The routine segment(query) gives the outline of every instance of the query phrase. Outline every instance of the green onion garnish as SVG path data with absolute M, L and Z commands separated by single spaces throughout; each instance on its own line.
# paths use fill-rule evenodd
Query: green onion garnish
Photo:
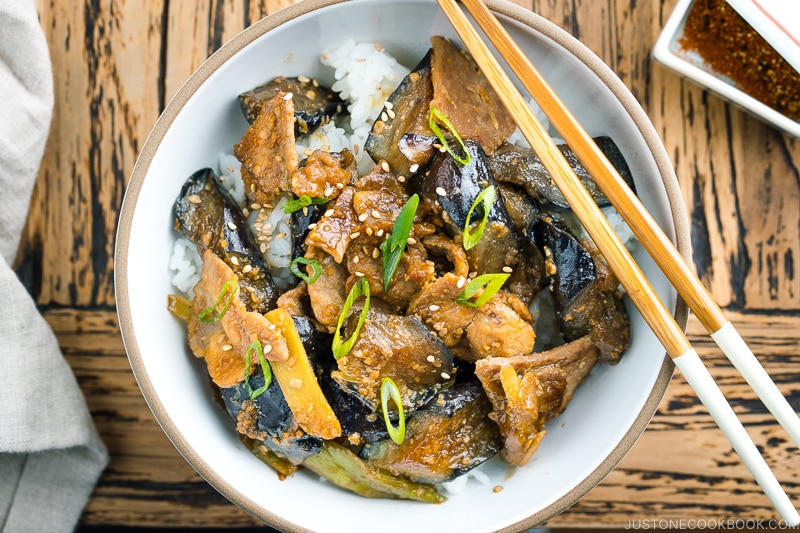
M 304 257 L 297 257 L 290 262 L 290 271 L 296 276 L 300 278 L 310 285 L 318 279 L 322 272 L 322 268 L 319 262 L 313 259 L 308 259 Z M 313 276 L 309 277 L 298 264 L 311 265 L 313 272 Z
M 345 302 L 339 318 L 333 341 L 332 348 L 335 359 L 338 360 L 349 352 L 357 340 L 361 329 L 365 321 L 370 303 L 370 291 L 368 281 L 364 278 L 360 278 L 353 286 Z M 360 314 L 356 328 L 350 338 L 343 342 L 340 337 L 340 332 L 345 319 L 348 315 L 351 308 L 356 299 L 363 295 L 365 296 L 364 304 Z
M 383 258 L 382 274 L 384 289 L 384 293 L 388 293 L 389 287 L 407 243 L 419 201 L 418 194 L 413 194 L 403 207 L 394 223 L 390 238 L 382 242 L 380 246 Z
M 200 312 L 197 317 L 199 321 L 208 323 L 220 320 L 226 313 L 233 298 L 238 290 L 238 282 L 236 278 L 234 278 L 225 282 L 215 303 L 210 307 Z M 225 300 L 221 311 L 215 313 L 217 307 L 224 299 Z
M 446 150 L 457 162 L 463 166 L 471 163 L 471 157 L 461 137 L 452 124 L 442 112 L 436 106 L 431 106 L 429 117 L 429 127 L 437 137 L 442 145 Z M 462 157 L 458 155 L 450 148 L 449 144 L 439 126 L 440 121 L 454 137 L 458 142 L 466 155 L 466 157 Z
M 272 381 L 272 374 L 271 369 L 264 355 L 260 340 L 254 340 L 250 345 L 247 350 L 245 358 L 245 384 L 249 394 L 249 399 L 255 399 L 268 389 Z M 257 353 L 262 369 L 264 377 L 264 385 L 257 389 L 253 390 L 250 384 L 251 364 L 251 349 Z
M 501 287 L 510 275 L 506 273 L 499 274 L 484 274 L 476 277 L 467 284 L 463 290 L 462 294 L 457 298 L 457 302 L 461 304 L 473 307 L 479 307 L 486 303 Z M 485 288 L 479 297 L 474 300 L 470 300 L 481 288 Z
M 328 202 L 331 198 L 325 198 L 311 197 L 305 194 L 299 197 L 289 201 L 281 208 L 286 214 L 290 214 L 312 204 L 316 204 L 320 205 Z
M 405 435 L 405 417 L 400 392 L 397 386 L 390 377 L 383 377 L 381 384 L 381 391 L 380 389 L 382 410 L 386 427 L 391 439 L 398 445 L 403 443 Z M 388 408 L 388 402 L 390 398 L 393 400 L 398 410 L 399 418 L 397 428 L 393 425 L 390 419 Z
M 463 246 L 465 250 L 469 250 L 479 242 L 485 230 L 489 214 L 496 198 L 496 191 L 494 185 L 489 185 L 480 192 L 473 203 L 467 214 L 463 232 Z M 474 233 L 470 233 L 470 227 L 472 224 L 472 216 L 475 209 L 482 204 L 482 219 Z

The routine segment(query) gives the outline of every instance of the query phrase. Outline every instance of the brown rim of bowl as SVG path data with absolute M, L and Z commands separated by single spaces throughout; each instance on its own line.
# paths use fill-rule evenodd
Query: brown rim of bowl
M 319 9 L 350 0 L 305 0 L 276 11 L 241 32 L 206 60 L 184 84 L 167 106 L 149 135 L 137 159 L 127 188 L 120 215 L 115 256 L 115 287 L 120 328 L 132 370 L 147 403 L 157 421 L 176 448 L 206 481 L 233 503 L 255 517 L 283 531 L 308 531 L 262 508 L 237 491 L 202 460 L 178 431 L 155 393 L 141 359 L 132 329 L 127 290 L 128 229 L 132 221 L 134 207 L 145 177 L 158 146 L 180 110 L 206 79 L 219 67 L 255 39 L 291 20 Z M 689 228 L 678 181 L 661 141 L 647 115 L 625 85 L 603 61 L 569 33 L 538 15 L 506 0 L 486 0 L 494 12 L 527 26 L 570 52 L 590 69 L 611 91 L 634 121 L 652 154 L 663 180 L 673 220 L 677 247 L 684 259 L 690 260 Z M 504 532 L 522 531 L 539 525 L 568 509 L 598 484 L 618 465 L 647 427 L 668 386 L 675 367 L 666 355 L 651 393 L 628 432 L 601 464 L 580 483 L 557 501 L 532 515 L 500 530 Z M 688 320 L 688 309 L 679 298 L 674 317 L 684 330 Z

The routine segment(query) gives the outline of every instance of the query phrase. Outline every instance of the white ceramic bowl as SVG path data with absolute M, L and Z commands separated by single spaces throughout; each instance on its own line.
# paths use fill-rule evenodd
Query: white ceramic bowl
M 548 433 L 528 466 L 511 471 L 499 458 L 483 465 L 491 480 L 487 486 L 474 483 L 439 505 L 393 500 L 368 500 L 336 488 L 303 471 L 283 481 L 243 447 L 226 412 L 214 401 L 203 361 L 196 360 L 187 349 L 185 326 L 166 311 L 166 296 L 171 290 L 168 263 L 174 238 L 172 204 L 184 180 L 197 169 L 216 164 L 216 154 L 231 147 L 247 129 L 235 96 L 276 75 L 310 75 L 330 83 L 332 75 L 318 63 L 319 53 L 348 37 L 381 44 L 406 65 L 413 66 L 428 48 L 430 35 L 444 35 L 460 42 L 433 0 L 307 0 L 274 13 L 241 33 L 203 64 L 169 104 L 144 146 L 130 180 L 120 219 L 116 256 L 116 286 L 120 326 L 130 362 L 144 396 L 162 428 L 190 464 L 223 495 L 254 516 L 282 530 L 339 532 L 382 531 L 520 531 L 542 523 L 575 503 L 614 468 L 644 430 L 667 387 L 673 368 L 664 350 L 638 314 L 632 313 L 633 338 L 630 350 L 616 367 L 598 366 L 576 393 L 565 413 L 547 426 Z M 688 226 L 674 172 L 655 130 L 633 96 L 605 64 L 578 41 L 548 21 L 505 0 L 489 3 L 590 133 L 611 135 L 631 167 L 641 199 L 686 257 L 689 253 Z M 683 326 L 687 315 L 671 287 L 641 249 L 634 254 L 655 288 Z
M 663 29 L 652 51 L 653 58 L 675 72 L 712 91 L 729 102 L 787 133 L 800 138 L 800 121 L 794 120 L 764 104 L 737 87 L 731 79 L 714 71 L 696 52 L 684 50 L 680 45 L 687 17 L 693 4 L 693 0 L 679 0 Z M 795 44 L 793 48 L 784 47 L 777 49 L 789 60 L 798 61 L 800 50 Z M 797 10 L 797 4 L 787 2 L 793 6 L 786 8 Z M 787 39 L 791 45 L 795 43 Z

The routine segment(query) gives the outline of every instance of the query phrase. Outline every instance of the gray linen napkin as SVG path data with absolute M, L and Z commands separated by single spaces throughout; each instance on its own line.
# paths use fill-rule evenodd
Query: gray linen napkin
M 56 338 L 11 267 L 18 247 L 33 187 L 49 130 L 53 103 L 53 84 L 49 54 L 33 0 L 1 0 L 0 5 L 0 300 L 3 310 L 0 326 L 0 529 L 3 533 L 72 531 L 108 459 L 106 450 L 95 429 L 79 387 L 59 348 Z

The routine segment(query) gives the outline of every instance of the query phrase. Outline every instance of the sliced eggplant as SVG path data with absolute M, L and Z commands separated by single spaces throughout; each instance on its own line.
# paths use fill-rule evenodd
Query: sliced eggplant
M 344 108 L 344 104 L 338 95 L 330 89 L 319 85 L 317 80 L 300 77 L 287 77 L 281 76 L 239 95 L 240 105 L 245 118 L 250 124 L 254 122 L 265 102 L 269 100 L 280 92 L 291 93 L 295 104 L 295 134 L 299 137 L 312 132 L 320 126 L 336 118 Z
M 378 411 L 381 404 L 380 391 L 382 378 L 391 378 L 399 389 L 405 413 L 409 414 L 429 401 L 441 391 L 451 385 L 455 376 L 452 353 L 443 341 L 414 316 L 401 316 L 390 314 L 371 305 L 357 339 L 351 350 L 338 360 L 338 370 L 333 373 L 333 377 L 343 389 L 352 394 L 374 411 Z M 354 307 L 344 326 L 343 339 L 348 339 L 353 335 L 361 310 Z
M 360 454 L 371 463 L 399 476 L 423 483 L 438 483 L 450 480 L 468 471 L 496 455 L 502 447 L 502 440 L 496 424 L 489 417 L 492 407 L 479 382 L 475 378 L 455 384 L 452 388 L 442 392 L 422 409 L 414 413 L 407 422 L 405 438 L 400 446 L 389 440 L 366 444 Z
M 361 459 L 347 448 L 332 441 L 326 441 L 321 453 L 307 458 L 304 465 L 317 474 L 325 478 L 338 486 L 365 497 L 376 498 L 391 498 L 408 499 L 428 503 L 443 503 L 446 499 L 432 486 L 414 482 L 395 476 L 384 470 L 376 467 Z
M 496 179 L 501 182 L 514 184 L 525 189 L 528 194 L 542 204 L 544 209 L 569 209 L 569 204 L 550 176 L 539 158 L 531 149 L 505 143 L 490 156 L 489 163 Z M 600 207 L 606 207 L 611 204 L 567 144 L 557 146 L 582 183 Z M 627 163 L 614 141 L 607 136 L 594 137 L 595 142 L 629 186 L 634 189 L 633 178 Z
M 548 272 L 552 280 L 552 293 L 554 305 L 564 339 L 570 341 L 589 335 L 600 349 L 602 362 L 615 364 L 630 343 L 630 324 L 617 279 L 610 270 L 604 259 L 596 250 L 588 248 L 574 236 L 565 223 L 556 217 L 543 216 L 531 227 L 530 235 L 545 251 Z
M 430 103 L 433 97 L 433 89 L 431 81 L 430 60 L 430 50 L 419 63 L 401 82 L 389 98 L 379 117 L 374 123 L 365 143 L 364 148 L 374 161 L 386 161 L 395 173 L 407 176 L 414 174 L 420 168 L 424 168 L 435 152 L 436 136 L 427 125 Z
M 297 465 L 310 455 L 318 453 L 321 449 L 323 440 L 306 434 L 299 426 L 296 418 L 289 407 L 279 386 L 274 382 L 261 394 L 254 399 L 250 399 L 250 393 L 244 381 L 233 387 L 219 389 L 227 411 L 237 423 L 237 431 L 249 438 L 260 442 L 270 450 Z M 249 379 L 250 387 L 255 390 L 264 385 L 264 376 L 258 364 Z
M 519 260 L 521 239 L 506 208 L 497 182 L 493 176 L 486 156 L 480 144 L 473 140 L 465 139 L 466 152 L 470 158 L 470 162 L 465 165 L 459 163 L 448 153 L 437 153 L 423 177 L 422 189 L 425 196 L 441 205 L 447 230 L 457 241 L 462 238 L 465 225 L 469 216 L 472 232 L 485 215 L 487 223 L 482 236 L 476 245 L 467 252 L 471 269 L 479 274 L 500 272 L 504 269 L 514 268 Z M 488 214 L 483 213 L 483 206 L 479 205 L 469 214 L 480 193 L 489 186 L 493 186 L 497 194 Z
M 243 300 L 248 310 L 264 313 L 274 308 L 279 295 L 268 266 L 258 247 L 249 225 L 239 206 L 223 186 L 212 169 L 206 168 L 197 171 L 185 182 L 175 202 L 175 211 L 178 227 L 187 238 L 196 244 L 201 255 L 208 249 L 224 260 L 237 276 L 244 294 L 251 295 Z

